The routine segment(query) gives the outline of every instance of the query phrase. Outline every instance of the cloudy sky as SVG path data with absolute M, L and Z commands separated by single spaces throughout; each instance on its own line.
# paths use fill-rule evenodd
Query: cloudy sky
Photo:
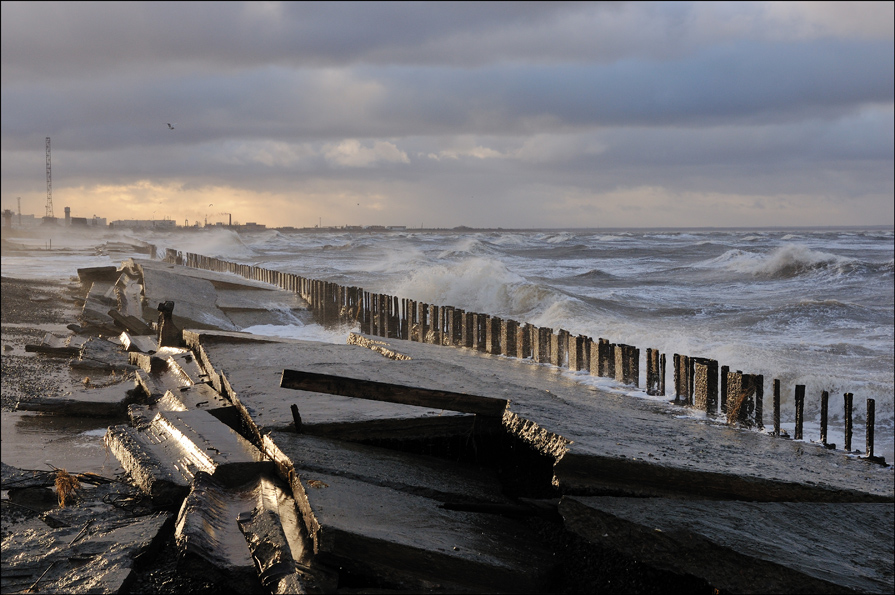
M 893 223 L 895 99 L 893 3 L 449 3 L 46 3 L 2 2 L 2 206 L 43 216 L 46 202 L 45 137 L 52 138 L 53 203 L 56 216 L 68 205 L 75 216 L 213 221 L 227 220 L 302 227 L 370 224 L 439 227 L 600 227 L 857 225 Z

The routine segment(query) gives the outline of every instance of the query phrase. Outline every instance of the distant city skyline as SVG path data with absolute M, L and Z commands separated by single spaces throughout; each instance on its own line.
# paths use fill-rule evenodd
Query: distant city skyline
M 421 3 L 39 3 L 2 2 L 2 102 L 0 188 L 1 208 L 43 215 L 46 198 L 45 137 L 52 137 L 53 200 L 84 217 L 102 211 L 108 220 L 169 218 L 177 222 L 232 220 L 281 227 L 391 225 L 434 228 L 741 227 L 875 225 L 895 220 L 895 11 L 891 2 Z

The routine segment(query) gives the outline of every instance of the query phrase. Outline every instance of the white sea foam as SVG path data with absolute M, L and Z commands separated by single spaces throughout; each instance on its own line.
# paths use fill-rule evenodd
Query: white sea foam
M 286 324 L 284 325 L 256 325 L 245 328 L 241 331 L 256 335 L 338 344 L 346 344 L 349 334 L 358 330 L 357 328 L 347 327 L 328 329 L 316 324 L 303 325 L 299 324 Z

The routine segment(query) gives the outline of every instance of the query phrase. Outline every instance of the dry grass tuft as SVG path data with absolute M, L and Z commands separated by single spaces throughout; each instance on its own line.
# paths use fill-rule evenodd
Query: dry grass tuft
M 55 483 L 60 506 L 64 508 L 67 500 L 74 497 L 76 490 L 80 489 L 80 484 L 77 478 L 69 473 L 64 469 L 59 469 L 57 472 Z
M 750 386 L 742 390 L 735 399 L 733 406 L 728 405 L 727 420 L 728 425 L 732 425 L 740 421 L 740 413 L 741 409 L 749 398 L 755 393 L 755 388 Z

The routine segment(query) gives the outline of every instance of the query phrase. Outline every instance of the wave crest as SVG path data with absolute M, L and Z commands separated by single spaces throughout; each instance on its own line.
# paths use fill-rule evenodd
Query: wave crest
M 730 250 L 708 262 L 708 266 L 719 266 L 735 272 L 773 278 L 789 278 L 819 271 L 827 271 L 839 274 L 850 272 L 856 265 L 856 260 L 829 253 L 810 249 L 800 244 L 791 244 L 776 249 L 767 254 L 758 254 L 736 249 Z

